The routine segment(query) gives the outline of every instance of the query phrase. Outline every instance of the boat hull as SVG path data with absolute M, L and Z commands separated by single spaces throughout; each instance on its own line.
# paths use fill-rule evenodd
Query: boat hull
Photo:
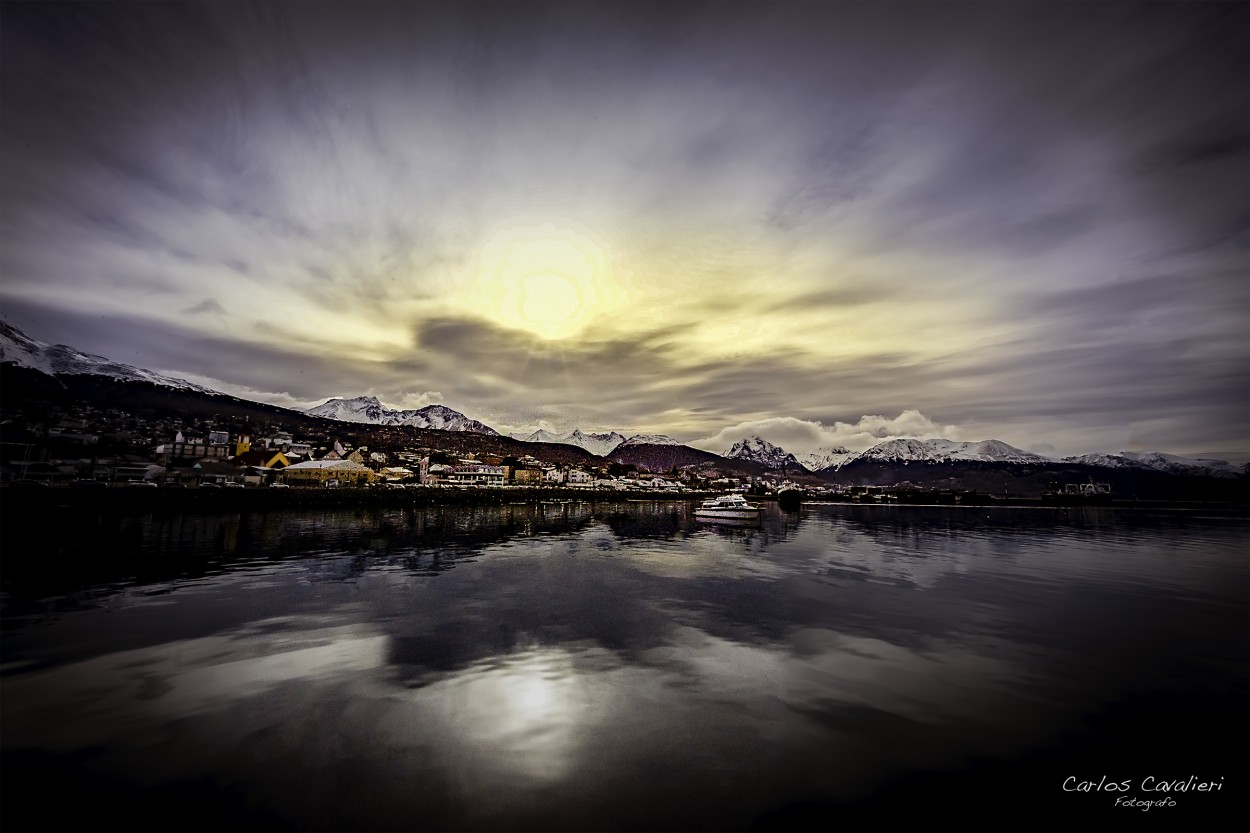
M 756 518 L 705 518 L 697 518 L 698 523 L 707 527 L 747 529 L 758 529 L 762 527 L 762 519 Z
M 694 516 L 697 520 L 716 522 L 758 523 L 764 514 L 762 509 L 745 510 L 741 509 L 699 509 L 694 511 Z

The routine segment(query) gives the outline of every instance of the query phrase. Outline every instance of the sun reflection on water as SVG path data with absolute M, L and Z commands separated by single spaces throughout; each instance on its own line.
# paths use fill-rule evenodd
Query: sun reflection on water
M 493 762 L 538 779 L 555 779 L 566 773 L 572 764 L 584 729 L 597 719 L 588 684 L 569 652 L 561 650 L 531 650 L 471 667 L 440 685 L 440 696 L 433 698 L 428 688 L 421 698 L 438 709 L 440 719 L 447 720 L 464 743 L 489 756 Z

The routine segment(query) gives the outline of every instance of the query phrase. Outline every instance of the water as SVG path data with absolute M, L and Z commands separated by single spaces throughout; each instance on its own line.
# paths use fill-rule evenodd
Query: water
M 797 515 L 771 510 L 760 529 L 717 528 L 694 521 L 685 503 L 569 504 L 495 507 L 42 519 L 39 523 L 5 523 L 2 693 L 5 829 L 310 829 L 314 830 L 521 829 L 1245 829 L 1247 825 L 1247 521 L 1188 513 L 1111 510 L 806 506 Z M 1098 780 L 1130 783 L 1124 796 L 1175 801 L 1143 811 L 1114 804 L 1119 792 L 1063 789 Z M 1155 794 L 1141 785 L 1192 777 L 1220 788 Z

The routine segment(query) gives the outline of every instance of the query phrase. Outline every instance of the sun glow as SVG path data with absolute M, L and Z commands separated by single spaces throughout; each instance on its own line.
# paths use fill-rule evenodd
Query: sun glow
M 548 339 L 563 339 L 580 333 L 601 316 L 615 308 L 621 301 L 621 290 L 602 247 L 583 235 L 549 224 L 536 228 L 514 229 L 498 233 L 484 246 L 479 258 L 479 269 L 471 301 L 475 312 L 486 314 L 498 323 Z

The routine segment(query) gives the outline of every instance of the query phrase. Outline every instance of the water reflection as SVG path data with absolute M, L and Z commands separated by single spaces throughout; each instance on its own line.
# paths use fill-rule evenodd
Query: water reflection
M 110 545 L 91 551 L 80 529 L 47 527 L 48 562 L 4 573 L 3 749 L 20 782 L 108 783 L 110 795 L 135 799 L 111 823 L 177 827 L 161 814 L 207 783 L 222 826 L 319 829 L 726 829 L 795 825 L 795 806 L 860 820 L 854 827 L 896 826 L 917 795 L 879 807 L 902 780 L 928 773 L 1015 773 L 1021 798 L 1054 800 L 1050 776 L 1076 767 L 1217 766 L 1231 778 L 1240 772 L 1247 683 L 1246 522 L 1146 514 L 811 506 L 794 515 L 770 511 L 758 530 L 704 526 L 677 504 L 524 505 L 508 507 L 113 519 L 86 525 Z M 72 827 L 90 820 L 66 806 L 46 817 Z M 15 817 L 27 821 L 50 809 L 19 798 Z M 892 819 L 844 814 L 870 806 Z

